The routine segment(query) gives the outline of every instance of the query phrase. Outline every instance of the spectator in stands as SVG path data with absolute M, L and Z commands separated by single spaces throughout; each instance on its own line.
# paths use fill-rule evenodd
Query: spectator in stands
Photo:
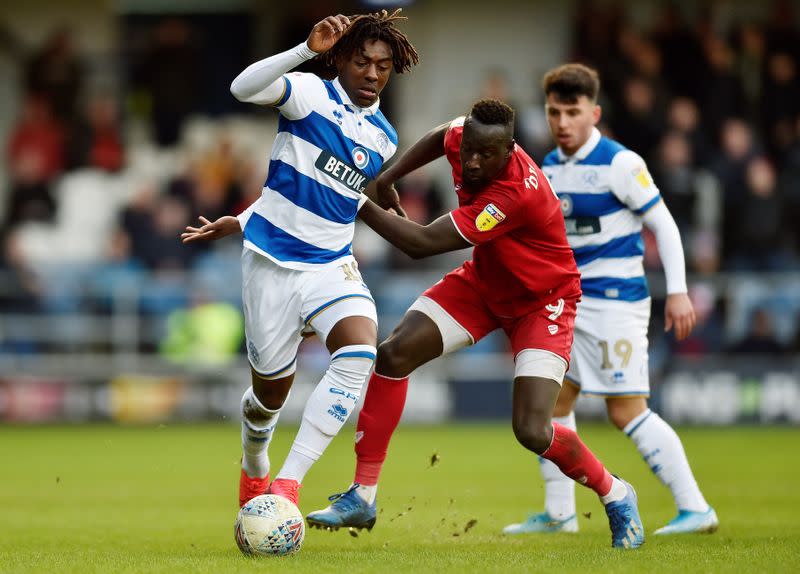
M 201 63 L 200 58 L 191 27 L 184 21 L 172 17 L 161 22 L 155 30 L 151 49 L 142 63 L 139 73 L 150 95 L 152 106 L 152 116 L 157 144 L 164 146 L 171 146 L 178 142 L 183 121 L 196 107 L 201 87 L 199 79 Z
M 676 97 L 669 102 L 667 112 L 667 129 L 681 134 L 689 141 L 694 166 L 705 166 L 712 157 L 711 143 L 705 132 L 705 123 L 701 124 L 700 112 L 696 103 L 688 97 Z
M 705 58 L 707 63 L 708 69 L 701 82 L 701 106 L 703 110 L 703 119 L 711 133 L 718 133 L 726 119 L 730 117 L 743 117 L 746 110 L 744 93 L 735 68 L 735 54 L 727 42 L 716 34 L 709 34 L 704 43 Z
M 68 138 L 68 165 L 70 169 L 85 167 L 90 167 L 110 172 L 119 171 L 123 166 L 125 155 L 123 145 L 116 101 L 108 94 L 97 94 L 90 99 L 83 113 L 72 123 Z
M 764 120 L 764 128 L 767 139 L 768 148 L 775 158 L 779 158 L 791 143 L 794 129 L 794 120 L 800 110 L 800 83 L 798 79 L 797 64 L 793 56 L 786 52 L 777 52 L 768 56 L 767 69 L 762 99 L 762 116 Z
M 77 114 L 77 105 L 84 81 L 85 72 L 83 63 L 75 52 L 71 30 L 62 27 L 52 33 L 41 50 L 34 54 L 26 68 L 26 81 L 28 93 L 34 94 L 44 98 L 49 104 L 56 118 L 63 123 L 69 123 Z
M 646 159 L 651 157 L 660 139 L 663 129 L 663 114 L 657 107 L 656 95 L 651 84 L 644 78 L 637 76 L 632 76 L 625 81 L 622 94 L 623 98 L 622 108 L 615 113 L 611 122 L 611 127 L 617 139 L 625 141 L 627 146 L 635 150 Z
M 787 351 L 785 346 L 780 343 L 776 337 L 772 317 L 766 309 L 762 308 L 756 308 L 753 313 L 750 324 L 750 329 L 746 337 L 729 348 L 730 352 L 736 353 L 759 354 L 781 354 Z
M 678 132 L 672 131 L 667 133 L 661 141 L 657 150 L 656 159 L 652 164 L 653 177 L 680 230 L 683 237 L 687 236 L 691 230 L 694 222 L 693 214 L 695 203 L 695 181 L 691 147 L 686 137 Z
M 746 22 L 741 25 L 737 32 L 738 56 L 736 64 L 737 73 L 740 78 L 746 109 L 746 118 L 755 125 L 760 125 L 761 111 L 760 101 L 762 92 L 764 63 L 766 55 L 766 42 L 763 31 L 760 26 L 752 22 Z
M 782 221 L 782 201 L 776 191 L 777 178 L 775 170 L 770 161 L 763 156 L 758 156 L 748 162 L 746 170 L 746 192 L 738 218 L 733 224 L 736 229 L 732 257 L 732 265 L 734 269 L 743 270 L 781 271 L 789 268 L 791 258 L 786 245 L 786 240 L 780 225 Z
M 232 141 L 228 136 L 222 136 L 217 140 L 212 148 L 201 156 L 192 164 L 189 176 L 189 184 L 191 208 L 192 212 L 206 214 L 212 221 L 220 217 L 237 213 L 233 210 L 240 201 L 242 194 L 238 176 L 241 164 L 234 154 Z
M 723 124 L 720 135 L 720 148 L 711 164 L 712 171 L 720 182 L 722 191 L 724 211 L 723 216 L 723 229 L 722 234 L 724 259 L 728 259 L 736 243 L 737 232 L 736 223 L 741 220 L 746 186 L 746 170 L 749 160 L 756 155 L 756 147 L 752 130 L 743 120 L 735 118 L 728 118 Z
M 697 101 L 702 95 L 700 91 L 705 80 L 705 72 L 704 61 L 700 41 L 690 25 L 683 16 L 678 6 L 673 2 L 664 3 L 663 11 L 658 15 L 653 36 L 663 56 L 663 75 L 668 84 L 676 95 L 689 97 Z
M 23 104 L 20 120 L 11 132 L 8 142 L 7 155 L 10 174 L 10 197 L 7 222 L 16 224 L 26 220 L 50 220 L 55 212 L 55 202 L 51 194 L 50 184 L 54 178 L 62 172 L 64 165 L 64 142 L 62 126 L 53 116 L 47 99 L 40 96 L 28 96 Z
M 123 212 L 121 218 L 121 227 L 128 237 L 131 258 L 148 269 L 157 271 L 182 270 L 188 268 L 197 253 L 197 249 L 189 249 L 174 240 L 176 231 L 180 231 L 188 224 L 190 208 L 185 200 L 179 196 L 169 193 L 160 194 L 158 190 L 149 185 L 142 188 L 131 203 Z M 117 241 L 125 241 L 122 237 Z

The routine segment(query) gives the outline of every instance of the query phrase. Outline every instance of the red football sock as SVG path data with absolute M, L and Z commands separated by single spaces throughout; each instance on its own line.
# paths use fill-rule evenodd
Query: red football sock
M 390 439 L 400 420 L 404 408 L 408 386 L 408 378 L 394 379 L 373 373 L 370 378 L 363 407 L 358 418 L 355 449 L 357 462 L 354 482 L 369 486 L 376 485 L 382 467 L 385 460 Z
M 553 439 L 551 445 L 541 456 L 546 459 L 551 460 L 565 475 L 595 491 L 600 496 L 606 496 L 611 489 L 612 477 L 601 462 L 588 448 L 574 431 L 557 423 L 553 423 Z

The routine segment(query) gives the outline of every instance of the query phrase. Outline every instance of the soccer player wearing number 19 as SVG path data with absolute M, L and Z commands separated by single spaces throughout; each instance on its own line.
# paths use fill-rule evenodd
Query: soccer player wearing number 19
M 687 292 L 680 234 L 640 156 L 602 135 L 595 127 L 601 111 L 597 103 L 599 80 L 596 71 L 579 64 L 566 64 L 548 72 L 544 79 L 547 119 L 558 148 L 545 157 L 542 168 L 560 199 L 570 243 L 581 274 L 582 301 L 578 304 L 572 360 L 554 412 L 556 421 L 569 428 L 576 428 L 573 407 L 579 393 L 605 397 L 609 419 L 633 441 L 656 476 L 671 489 L 679 514 L 654 534 L 713 532 L 718 526 L 717 515 L 705 500 L 695 480 L 679 437 L 663 419 L 648 409 L 646 398 L 649 394 L 647 329 L 650 315 L 650 299 L 642 265 L 643 250 L 641 232 L 643 223 L 654 232 L 667 279 L 665 328 L 674 328 L 677 339 L 688 337 L 696 320 Z M 540 458 L 545 485 L 545 511 L 504 529 L 506 533 L 577 531 L 574 485 L 553 463 Z

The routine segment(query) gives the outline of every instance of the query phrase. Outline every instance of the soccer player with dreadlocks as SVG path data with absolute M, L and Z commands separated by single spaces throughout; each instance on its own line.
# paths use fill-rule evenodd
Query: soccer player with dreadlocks
M 536 163 L 513 140 L 514 110 L 497 100 L 485 99 L 474 104 L 468 114 L 431 130 L 376 179 L 377 192 L 388 193 L 397 179 L 444 155 L 450 163 L 459 207 L 425 227 L 392 214 L 369 202 L 360 211 L 359 217 L 384 238 L 412 257 L 419 258 L 473 246 L 473 257 L 422 294 L 409 309 L 390 337 L 379 345 L 375 367 L 358 421 L 355 449 L 357 460 L 353 485 L 345 492 L 332 497 L 330 507 L 307 515 L 309 525 L 325 528 L 372 528 L 377 518 L 376 497 L 378 480 L 391 437 L 403 411 L 410 373 L 435 358 L 475 343 L 495 329 L 503 329 L 510 340 L 515 362 L 512 428 L 522 446 L 553 462 L 563 473 L 597 493 L 608 515 L 614 547 L 636 548 L 645 541 L 633 486 L 610 474 L 573 430 L 552 421 L 552 414 L 569 362 L 577 304 L 581 294 L 580 276 L 567 239 L 560 202 Z
M 265 492 L 284 496 L 296 504 L 303 477 L 342 427 L 355 406 L 375 358 L 377 339 L 377 317 L 373 298 L 361 278 L 351 250 L 355 217 L 366 199 L 363 191 L 397 149 L 397 134 L 379 109 L 379 96 L 393 71 L 406 72 L 420 60 L 415 49 L 397 26 L 399 10 L 389 14 L 386 10 L 373 14 L 327 17 L 314 26 L 306 41 L 292 49 L 250 65 L 232 82 L 231 91 L 238 100 L 277 108 L 280 113 L 278 134 L 272 148 L 268 175 L 261 197 L 238 217 L 227 216 L 211 222 L 201 217 L 202 226 L 187 228 L 182 241 L 212 240 L 243 231 L 243 303 L 248 355 L 252 370 L 252 383 L 241 400 L 243 452 L 239 494 L 240 505 Z M 297 435 L 284 464 L 270 484 L 268 446 L 294 379 L 298 346 L 304 335 L 315 333 L 331 353 L 330 366 L 308 400 Z M 288 72 L 314 56 L 335 67 L 338 75 L 331 82 L 309 73 Z M 397 194 L 383 193 L 382 206 L 400 211 Z

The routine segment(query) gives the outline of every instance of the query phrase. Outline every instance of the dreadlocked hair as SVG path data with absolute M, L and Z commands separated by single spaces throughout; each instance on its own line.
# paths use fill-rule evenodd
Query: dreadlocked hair
M 482 124 L 489 125 L 501 125 L 508 126 L 513 124 L 515 112 L 511 107 L 499 100 L 490 98 L 478 100 L 472 107 L 469 115 Z
M 402 73 L 410 70 L 412 66 L 419 63 L 419 55 L 404 33 L 396 27 L 395 22 L 399 20 L 406 20 L 407 18 L 399 15 L 402 10 L 398 8 L 390 14 L 385 9 L 379 12 L 349 16 L 350 24 L 341 37 L 332 48 L 321 55 L 322 62 L 328 66 L 335 66 L 336 60 L 339 56 L 349 57 L 356 51 L 361 49 L 367 40 L 381 40 L 387 43 L 392 50 L 393 68 L 396 73 Z

